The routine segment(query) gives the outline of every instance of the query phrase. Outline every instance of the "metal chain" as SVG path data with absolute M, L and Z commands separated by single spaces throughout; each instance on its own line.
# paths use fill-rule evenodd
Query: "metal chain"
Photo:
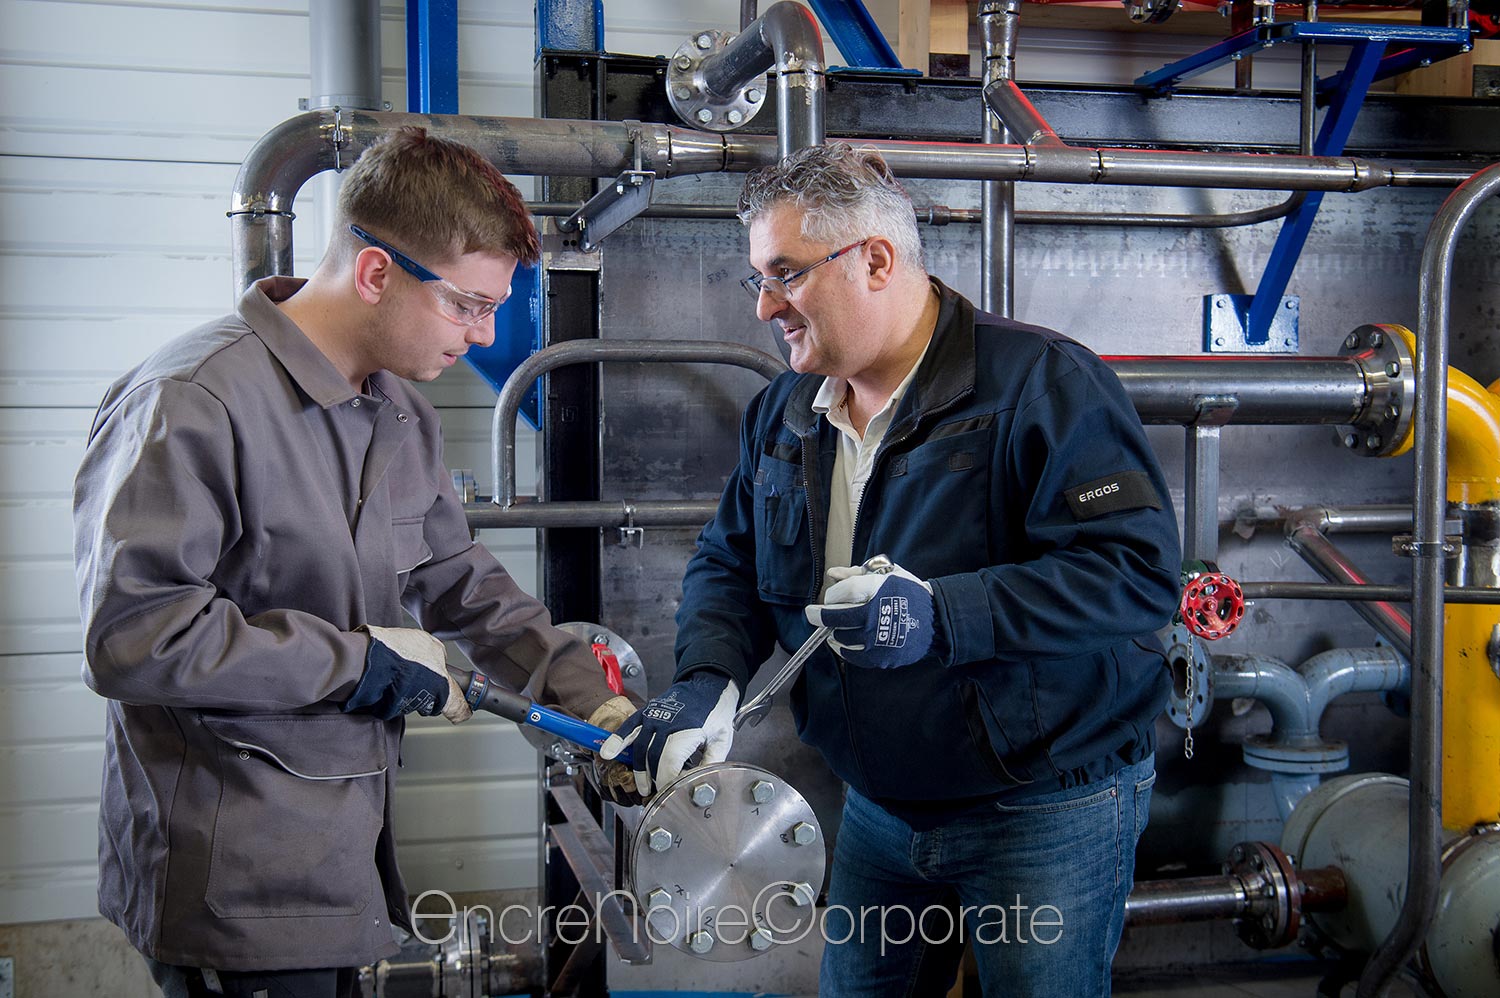
M 1184 698 L 1186 703 L 1184 755 L 1187 760 L 1192 760 L 1194 756 L 1193 721 L 1195 702 L 1195 662 L 1194 649 L 1189 638 L 1189 656 L 1185 670 Z

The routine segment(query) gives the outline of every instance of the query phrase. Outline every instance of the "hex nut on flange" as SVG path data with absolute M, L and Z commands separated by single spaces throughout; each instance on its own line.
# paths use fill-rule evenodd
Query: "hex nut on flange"
M 708 932 L 700 930 L 692 934 L 689 938 L 689 947 L 693 952 L 701 955 L 709 952 L 714 947 L 714 938 Z
M 811 886 L 803 881 L 790 886 L 789 891 L 793 903 L 798 907 L 805 907 L 813 903 L 816 896 Z
M 817 840 L 817 829 L 808 822 L 798 822 L 791 828 L 791 839 L 798 846 L 810 845 Z
M 654 909 L 670 906 L 671 901 L 671 897 L 668 891 L 660 887 L 656 887 L 649 892 L 646 898 L 646 906 L 648 911 Z
M 751 794 L 753 801 L 757 804 L 765 804 L 771 802 L 774 798 L 776 790 L 774 783 L 764 780 L 757 780 L 751 787 Z
M 758 928 L 751 932 L 747 938 L 750 946 L 755 952 L 763 952 L 768 949 L 774 944 L 774 940 L 765 932 Z
M 663 852 L 672 847 L 673 837 L 671 832 L 663 827 L 658 826 L 651 829 L 648 834 L 648 846 L 652 852 Z
M 693 805 L 700 808 L 706 808 L 713 804 L 717 795 L 717 790 L 711 783 L 703 782 L 695 785 L 692 789 L 690 798 Z

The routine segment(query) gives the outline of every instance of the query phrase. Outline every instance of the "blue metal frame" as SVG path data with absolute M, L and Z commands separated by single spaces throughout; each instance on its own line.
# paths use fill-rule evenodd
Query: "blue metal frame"
M 1250 307 L 1246 326 L 1246 341 L 1250 344 L 1267 343 L 1273 314 L 1281 304 L 1281 299 L 1310 231 L 1325 192 L 1312 191 L 1293 213 L 1285 219 Z M 1315 156 L 1337 156 L 1342 153 L 1366 94 L 1383 61 L 1384 42 L 1368 41 L 1355 45 L 1344 70 L 1337 77 L 1329 108 L 1312 147 Z
M 870 70 L 903 70 L 900 61 L 861 0 L 807 0 L 810 5 L 851 68 Z
M 465 360 L 498 394 L 510 376 L 525 360 L 542 347 L 542 294 L 539 268 L 519 265 L 513 274 L 511 298 L 495 313 L 495 339 L 489 347 L 471 347 L 465 355 Z M 533 429 L 540 429 L 539 380 L 529 388 L 520 405 L 520 412 Z
M 536 57 L 540 58 L 542 50 L 599 53 L 604 52 L 604 25 L 603 0 L 536 0 L 535 8 L 536 28 Z
M 1402 46 L 1383 59 L 1373 79 L 1381 79 L 1410 68 L 1423 60 L 1437 61 L 1467 50 L 1471 47 L 1469 29 L 1407 25 L 1334 23 L 1327 22 L 1285 22 L 1250 28 L 1192 55 L 1139 77 L 1135 84 L 1162 93 L 1188 79 L 1276 44 L 1314 42 L 1325 44 L 1358 45 L 1373 44 L 1384 48 Z M 1319 81 L 1320 91 L 1338 86 L 1338 77 Z
M 1162 94 L 1184 80 L 1279 43 L 1310 43 L 1351 46 L 1350 56 L 1340 73 L 1317 82 L 1320 97 L 1328 104 L 1328 111 L 1312 148 L 1315 156 L 1340 156 L 1371 83 L 1420 63 L 1440 60 L 1471 48 L 1468 29 L 1409 25 L 1312 22 L 1290 22 L 1252 27 L 1197 53 L 1139 77 L 1136 84 Z M 1269 346 L 1273 321 L 1284 304 L 1283 295 L 1321 203 L 1324 192 L 1310 192 L 1300 206 L 1285 219 L 1260 282 L 1244 316 L 1244 341 L 1240 348 L 1257 349 Z M 1205 323 L 1205 350 L 1214 350 L 1212 323 Z M 1296 343 L 1294 335 L 1282 337 L 1290 343 Z
M 458 81 L 457 0 L 407 0 L 407 110 L 415 113 L 452 114 L 458 113 Z

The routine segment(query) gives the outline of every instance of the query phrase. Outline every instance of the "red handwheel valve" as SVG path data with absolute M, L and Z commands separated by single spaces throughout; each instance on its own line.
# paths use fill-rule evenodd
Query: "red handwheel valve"
M 607 644 L 595 642 L 591 645 L 594 656 L 604 671 L 608 687 L 617 695 L 623 695 L 625 691 L 622 672 L 617 656 L 612 652 Z
M 1237 628 L 1244 614 L 1245 600 L 1241 586 L 1227 575 L 1215 572 L 1205 572 L 1190 579 L 1184 589 L 1180 605 L 1180 612 L 1183 623 L 1193 635 L 1208 640 L 1215 640 L 1228 636 Z

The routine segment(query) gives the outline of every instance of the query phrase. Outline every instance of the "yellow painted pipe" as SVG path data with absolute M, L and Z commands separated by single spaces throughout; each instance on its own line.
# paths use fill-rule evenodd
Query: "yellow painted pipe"
M 1500 618 L 1500 607 L 1475 604 L 1445 604 L 1445 630 L 1442 737 L 1443 745 L 1442 810 L 1444 827 L 1455 830 L 1500 819 L 1500 679 L 1490 665 L 1489 644 Z M 1500 503 L 1500 380 L 1486 388 L 1464 373 L 1450 367 L 1447 392 L 1447 501 L 1472 505 Z M 1415 337 L 1409 330 L 1395 325 L 1390 329 L 1404 337 L 1415 354 Z M 1412 447 L 1413 427 L 1394 453 L 1403 453 Z

